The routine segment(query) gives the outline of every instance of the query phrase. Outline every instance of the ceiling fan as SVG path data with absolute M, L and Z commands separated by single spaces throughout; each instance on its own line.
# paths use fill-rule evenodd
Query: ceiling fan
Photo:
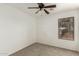
M 44 10 L 46 14 L 49 14 L 49 11 L 46 10 L 46 8 L 56 8 L 56 5 L 50 5 L 46 6 L 42 3 L 37 3 L 38 7 L 28 7 L 28 9 L 40 9 L 34 13 L 37 14 L 39 11 Z

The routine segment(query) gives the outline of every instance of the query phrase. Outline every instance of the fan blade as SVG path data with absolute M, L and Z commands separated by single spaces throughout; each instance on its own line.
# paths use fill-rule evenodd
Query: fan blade
M 39 9 L 39 7 L 28 7 L 28 9 Z
M 34 13 L 36 14 L 41 10 L 39 10 Z
M 47 13 L 45 14 L 49 14 L 49 13 L 45 8 L 44 11 Z
M 45 8 L 55 8 L 57 6 L 55 5 L 50 5 L 48 6 L 43 7 Z

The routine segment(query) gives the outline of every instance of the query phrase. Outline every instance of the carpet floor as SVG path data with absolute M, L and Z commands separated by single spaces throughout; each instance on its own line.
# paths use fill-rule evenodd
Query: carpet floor
M 56 47 L 52 46 L 45 45 L 43 44 L 36 43 L 32 45 L 21 50 L 17 51 L 17 52 L 10 55 L 11 56 L 79 56 L 79 53 L 74 51 L 69 50 Z

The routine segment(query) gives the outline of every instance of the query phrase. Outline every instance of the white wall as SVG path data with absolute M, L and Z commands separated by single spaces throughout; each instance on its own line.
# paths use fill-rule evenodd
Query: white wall
M 15 8 L 13 8 L 9 6 L 2 4 L 0 4 L 0 55 L 8 55 L 13 53 L 21 49 L 30 45 L 31 44 L 36 42 L 36 19 L 32 17 L 27 14 L 26 14 Z
M 78 37 L 77 44 L 77 49 L 79 52 L 79 8 L 77 11 L 78 19 L 78 23 L 77 21 L 78 25 L 78 29 L 77 36 Z
M 45 44 L 46 44 L 59 47 L 73 50 L 77 50 L 77 46 L 78 36 L 78 18 L 77 11 L 76 10 L 73 10 L 69 11 L 65 11 L 54 14 L 51 14 L 45 17 L 41 17 L 38 21 L 38 42 Z M 58 18 L 72 17 L 73 15 L 75 18 L 74 22 L 75 20 L 75 35 L 74 33 L 75 37 L 74 41 L 65 40 L 59 39 L 58 38 Z

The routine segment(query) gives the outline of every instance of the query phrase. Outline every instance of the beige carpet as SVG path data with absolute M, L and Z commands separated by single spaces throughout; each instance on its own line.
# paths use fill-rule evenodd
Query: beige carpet
M 37 43 L 34 44 L 21 50 L 11 55 L 12 56 L 79 56 L 79 53 L 77 52 L 72 51 L 65 49 L 55 47 L 41 44 Z

